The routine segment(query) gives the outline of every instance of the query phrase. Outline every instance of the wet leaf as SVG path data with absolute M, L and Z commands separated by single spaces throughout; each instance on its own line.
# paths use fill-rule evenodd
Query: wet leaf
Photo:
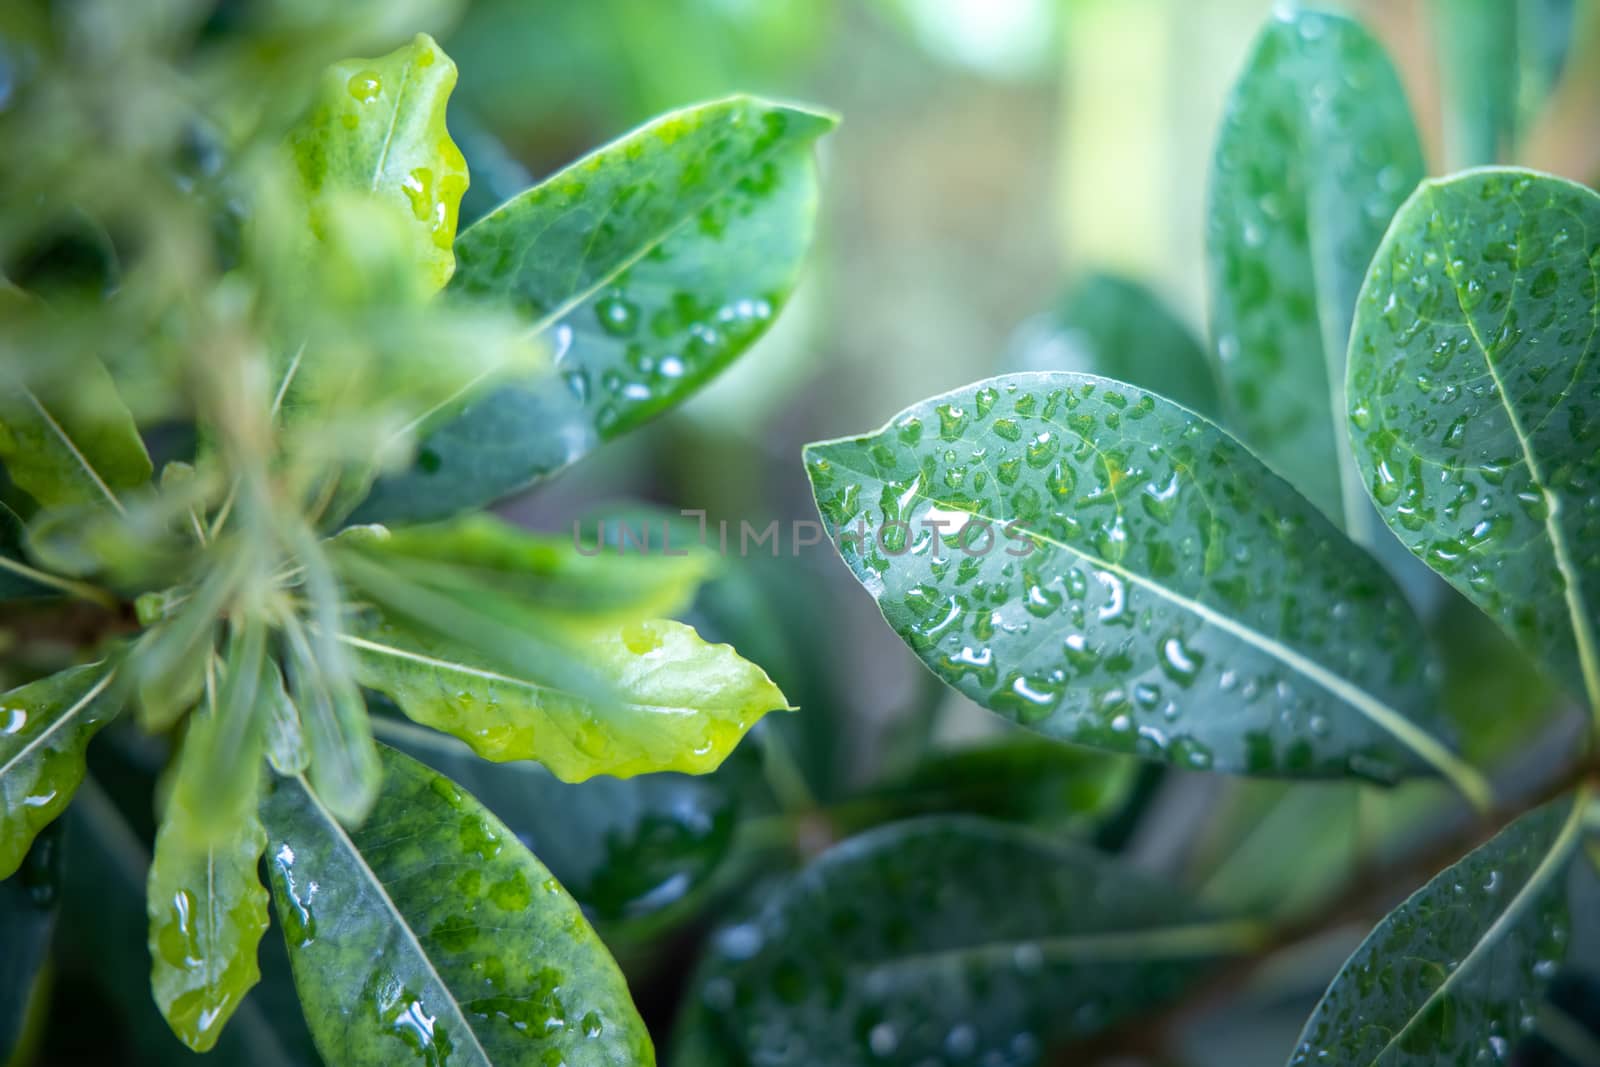
M 812 144 L 835 124 L 829 117 L 742 96 L 668 114 L 536 185 L 464 230 L 456 242 L 457 271 L 450 288 L 459 295 L 517 309 L 546 339 L 556 354 L 556 374 L 524 384 L 504 386 L 476 400 L 425 438 L 413 470 L 381 481 L 354 518 L 358 522 L 437 518 L 486 503 L 527 485 L 675 405 L 723 369 L 763 334 L 792 289 L 811 235 L 817 196 Z
M 1371 546 L 1389 538 L 1372 516 L 1350 453 L 1342 422 L 1345 355 L 1351 317 L 1364 272 L 1391 216 L 1424 174 L 1421 152 L 1403 89 L 1383 49 L 1356 21 L 1319 12 L 1285 10 L 1270 20 L 1229 100 L 1214 157 L 1207 230 L 1213 333 L 1231 426 L 1273 467 L 1358 540 Z
M 152 960 L 150 982 L 156 1002 L 175 1034 L 189 1047 L 202 1053 L 213 1047 L 244 997 L 260 978 L 256 949 L 268 926 L 267 893 L 258 875 L 258 864 L 266 845 L 266 835 L 253 811 L 239 817 L 226 837 L 196 829 L 197 814 L 175 793 L 159 829 L 148 879 L 149 949 Z M 241 777 L 259 783 L 259 772 L 240 771 Z
M 874 596 L 889 623 L 938 676 L 982 705 L 1050 737 L 1203 769 L 1279 776 L 1362 776 L 1386 780 L 1432 768 L 1481 799 L 1483 784 L 1439 740 L 1427 651 L 1414 640 L 1419 625 L 1389 576 L 1294 490 L 1215 425 L 1152 394 L 1087 374 L 1007 375 L 917 404 L 873 434 L 807 446 L 806 464 L 823 519 L 851 570 Z
M 1381 513 L 1407 547 L 1509 631 L 1521 646 L 1600 712 L 1600 645 L 1595 634 L 1600 605 L 1600 371 L 1595 324 L 1600 304 L 1593 273 L 1594 239 L 1600 231 L 1600 197 L 1580 185 L 1523 171 L 1494 168 L 1424 184 L 1402 209 L 1372 264 L 1357 310 L 1350 352 L 1349 383 L 1351 436 L 1363 477 Z
M 0 813 L 0 878 L 9 877 L 18 869 L 37 833 L 65 809 L 85 774 L 84 752 L 91 738 L 121 709 L 122 687 L 112 685 L 118 671 L 108 660 L 71 668 L 0 695 Z
M 550 870 L 612 944 L 619 933 L 648 932 L 675 915 L 704 888 L 728 856 L 732 844 L 737 802 L 732 789 L 717 777 L 654 774 L 625 779 L 602 776 L 580 783 L 564 783 L 533 761 L 490 763 L 475 756 L 464 744 L 436 732 L 395 720 L 380 718 L 374 724 L 382 739 L 445 774 L 496 814 Z
M 377 59 L 348 59 L 327 69 L 309 115 L 289 137 L 302 178 L 312 198 L 312 229 L 319 232 L 328 225 L 316 200 L 320 195 L 342 191 L 370 194 L 401 212 L 411 223 L 416 260 L 425 264 L 433 289 L 443 286 L 452 275 L 458 207 L 468 183 L 466 162 L 446 130 L 446 103 L 458 77 L 455 65 L 429 36 L 419 33 L 409 45 Z
M 559 616 L 567 623 L 619 623 L 644 617 L 673 615 L 687 607 L 714 564 L 709 553 L 684 547 L 671 553 L 622 552 L 618 548 L 576 543 L 573 536 L 535 534 L 490 515 L 476 514 L 441 523 L 388 530 L 382 527 L 357 527 L 346 531 L 336 540 L 400 570 L 409 579 L 461 597 L 524 600 L 542 614 Z
M 0 375 L 0 459 L 12 481 L 44 508 L 92 502 L 122 511 L 120 493 L 142 486 L 151 479 L 153 468 L 132 418 L 104 367 L 96 360 L 83 360 L 74 367 L 70 382 L 27 383 L 8 372 Z
M 383 783 L 378 820 L 347 833 L 302 779 L 280 779 L 264 804 L 271 880 L 300 995 L 320 1051 L 328 1062 L 353 1067 L 411 1062 L 540 1067 L 558 1061 L 574 1066 L 654 1063 L 649 1039 L 634 1010 L 621 975 L 569 896 L 508 829 L 449 780 L 391 749 L 382 749 Z
M 145 845 L 108 794 L 92 779 L 85 781 L 65 819 L 67 861 L 63 873 L 62 917 L 56 945 L 64 986 L 69 978 L 98 987 L 109 1010 L 95 1020 L 120 1039 L 116 1062 L 156 1067 L 187 1063 L 258 1067 L 315 1067 L 316 1060 L 299 1053 L 303 1029 L 294 1013 L 267 1012 L 262 1002 L 263 985 L 257 985 L 237 1011 L 211 1051 L 202 1058 L 177 1040 L 152 997 L 146 886 L 151 857 Z
M 406 619 L 379 616 L 347 637 L 362 685 L 388 695 L 411 719 L 465 740 L 481 756 L 495 761 L 535 759 L 564 781 L 577 782 L 601 773 L 621 777 L 660 771 L 707 772 L 717 767 L 744 735 L 767 712 L 788 707 L 783 696 L 759 668 L 739 657 L 730 646 L 706 644 L 689 626 L 669 620 L 643 620 L 571 637 L 568 652 L 605 682 L 611 695 L 577 690 L 526 671 L 519 672 L 473 648 L 427 631 Z
M 1303 1031 L 1290 1067 L 1323 1063 L 1405 1065 L 1502 1061 L 1566 956 L 1569 944 L 1568 871 L 1581 839 L 1586 796 L 1556 802 L 1521 819 L 1425 885 L 1380 923 L 1340 971 Z
M 38 1008 L 38 996 L 49 957 L 51 937 L 56 925 L 60 876 L 60 834 L 54 828 L 36 838 L 24 862 L 14 874 L 0 882 L 0 944 L 6 947 L 0 958 L 0 1064 L 24 1063 L 15 1055 L 27 1036 L 31 1013 Z
M 1209 417 L 1217 417 L 1220 406 L 1215 375 L 1204 349 L 1185 323 L 1178 319 L 1157 294 L 1141 284 L 1114 275 L 1097 273 L 1088 275 L 1073 286 L 1057 306 L 1024 326 L 1017 337 L 1007 368 L 1022 371 L 1076 371 L 1093 373 L 1142 387 L 1158 389 L 1172 400 Z
M 688 1007 L 711 1032 L 690 1040 L 720 1050 L 712 1062 L 900 1065 L 946 1062 L 1037 1063 L 1047 1048 L 1097 1032 L 1174 996 L 1218 959 L 1249 948 L 1258 933 L 1250 924 L 1205 918 L 1177 892 L 1105 856 L 1009 826 L 966 817 L 934 817 L 884 827 L 836 846 L 779 889 L 753 918 L 718 932 Z

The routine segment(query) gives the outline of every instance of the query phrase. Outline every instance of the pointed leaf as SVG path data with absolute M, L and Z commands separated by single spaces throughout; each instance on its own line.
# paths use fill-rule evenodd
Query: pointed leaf
M 1110 274 L 1092 273 L 1076 283 L 1055 308 L 1022 327 L 1007 369 L 1023 371 L 1076 371 L 1093 373 L 1142 387 L 1158 389 L 1176 402 L 1209 417 L 1216 417 L 1220 408 L 1215 375 L 1205 351 L 1189 329 L 1156 294 L 1142 284 Z
M 1286 776 L 1362 775 L 1386 780 L 1432 767 L 1475 794 L 1483 787 L 1438 738 L 1427 650 L 1414 641 L 1419 625 L 1391 579 L 1301 496 L 1215 425 L 1153 394 L 1089 375 L 1043 372 L 1000 377 L 917 404 L 875 434 L 807 446 L 806 465 L 823 519 L 848 565 L 875 598 L 889 623 L 933 671 L 968 697 L 1049 737 L 1221 771 Z
M 446 103 L 458 77 L 455 65 L 430 37 L 419 33 L 410 44 L 378 59 L 347 59 L 328 68 L 309 116 L 289 137 L 303 181 L 312 195 L 342 191 L 366 192 L 402 211 L 413 223 L 417 260 L 426 264 L 434 289 L 444 285 L 453 272 L 457 212 L 468 183 L 466 162 L 446 130 Z M 313 228 L 320 225 L 313 205 Z
M 236 826 L 251 816 L 258 805 L 258 778 L 265 746 L 269 709 L 263 697 L 266 641 L 265 626 L 259 616 L 248 615 L 236 624 L 226 657 L 208 682 L 209 695 L 201 710 L 191 717 L 177 762 L 170 803 L 183 810 L 186 829 L 199 843 L 215 844 L 234 839 Z
M 268 926 L 267 895 L 257 871 L 267 838 L 254 812 L 246 813 L 225 837 L 197 829 L 196 814 L 175 794 L 157 835 L 147 888 L 152 990 L 157 1004 L 177 1037 L 196 1052 L 211 1050 L 247 992 L 260 981 L 257 947 Z M 256 784 L 260 774 L 241 771 L 239 775 Z
M 1364 272 L 1392 214 L 1424 174 L 1420 146 L 1402 87 L 1382 47 L 1357 23 L 1342 17 L 1287 8 L 1270 21 L 1230 99 L 1215 154 L 1209 203 L 1208 236 L 1213 334 L 1232 424 L 1269 464 L 1364 544 L 1388 538 L 1370 514 L 1342 429 L 1344 362 L 1351 315 Z
M 623 978 L 569 896 L 506 827 L 447 779 L 391 749 L 382 749 L 383 783 L 379 819 L 348 833 L 301 779 L 279 779 L 262 808 L 269 835 L 269 869 L 300 996 L 320 1051 L 327 1062 L 353 1067 L 417 1060 L 481 1067 L 541 1066 L 560 1061 L 574 1067 L 654 1063 L 648 1036 L 631 1003 Z
M 290 776 L 304 772 L 309 765 L 310 757 L 300 718 L 299 710 L 289 695 L 281 669 L 275 661 L 269 659 L 262 697 L 266 704 L 267 733 L 266 750 L 269 761 L 279 774 Z
M 1595 284 L 1595 241 L 1600 238 L 1600 197 L 1586 187 L 1525 171 L 1490 169 L 1424 184 L 1402 209 L 1374 260 L 1358 306 L 1350 352 L 1349 384 L 1352 437 L 1360 468 L 1380 512 L 1407 546 L 1510 632 L 1524 648 L 1600 711 L 1600 406 L 1600 295 Z
M 72 668 L 0 695 L 0 823 L 0 878 L 9 877 L 20 865 L 37 833 L 64 810 L 85 774 L 84 754 L 89 741 L 121 709 L 121 687 L 112 685 L 118 671 L 108 660 Z
M 284 629 L 290 664 L 290 693 L 302 720 L 309 776 L 323 800 L 346 824 L 360 824 L 376 801 L 381 775 L 365 702 L 355 680 L 345 673 L 347 657 L 337 638 L 320 631 L 309 633 L 297 625 Z
M 1588 794 L 1556 802 L 1521 819 L 1424 886 L 1384 919 L 1343 967 L 1307 1024 L 1290 1066 L 1332 1063 L 1353 1067 L 1382 1064 L 1386 1067 L 1502 1061 L 1510 1042 L 1534 1014 L 1549 979 L 1554 976 L 1571 943 L 1567 872 L 1580 842 Z
M 1214 920 L 1198 912 L 1180 893 L 1103 855 L 1013 827 L 965 817 L 935 817 L 887 826 L 838 845 L 777 891 L 754 918 L 718 933 L 690 1001 L 731 1063 L 789 1062 L 844 1067 L 954 1062 L 1037 1063 L 1052 1046 L 1096 1032 L 1167 1000 L 1227 954 L 1248 950 L 1260 932 L 1248 923 Z
M 354 518 L 359 522 L 437 518 L 484 504 L 519 489 L 682 401 L 749 347 L 766 329 L 794 286 L 812 231 L 817 196 L 812 144 L 835 124 L 830 117 L 745 96 L 673 112 L 585 158 L 503 205 L 463 231 L 456 243 L 458 269 L 450 288 L 465 296 L 518 309 L 556 352 L 558 373 L 542 380 L 506 386 L 474 401 L 425 440 L 413 470 L 382 481 Z
M 85 360 L 75 367 L 70 382 L 33 386 L 8 373 L 0 376 L 0 459 L 13 482 L 45 508 L 92 502 L 121 511 L 120 493 L 146 484 L 154 470 L 134 423 L 106 369 L 96 360 Z
M 479 755 L 495 761 L 537 759 L 564 781 L 579 782 L 601 773 L 621 777 L 660 771 L 704 773 L 716 768 L 750 728 L 768 712 L 788 707 L 783 695 L 757 666 L 742 659 L 730 646 L 705 643 L 690 626 L 668 620 L 646 620 L 611 627 L 574 640 L 569 651 L 607 681 L 616 697 L 590 696 L 486 660 L 482 654 L 400 620 L 380 617 L 345 639 L 355 655 L 360 684 L 388 695 L 412 719 L 466 741 Z
M 541 612 L 586 622 L 622 622 L 643 617 L 672 615 L 686 608 L 714 563 L 708 552 L 684 548 L 665 554 L 627 553 L 613 546 L 579 545 L 574 537 L 535 534 L 490 515 L 476 514 L 441 523 L 388 530 L 382 527 L 357 527 L 346 531 L 335 540 L 386 563 L 412 579 L 461 596 L 523 599 Z

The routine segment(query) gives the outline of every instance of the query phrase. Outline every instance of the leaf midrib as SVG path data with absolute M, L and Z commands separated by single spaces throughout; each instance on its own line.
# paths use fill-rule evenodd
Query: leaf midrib
M 1473 947 L 1438 987 L 1433 990 L 1369 1062 L 1375 1066 L 1395 1047 L 1436 1001 L 1448 994 L 1481 956 L 1503 938 L 1527 901 L 1535 897 L 1558 872 L 1558 868 L 1575 846 L 1582 826 L 1584 813 L 1591 795 L 1590 790 L 1582 789 L 1574 796 L 1572 810 L 1556 839 L 1545 856 L 1528 879 L 1508 903 L 1505 909 Z
M 76 722 L 86 708 L 101 695 L 110 684 L 116 673 L 115 667 L 105 673 L 93 686 L 70 707 L 59 715 L 39 734 L 21 747 L 13 757 L 0 766 L 0 780 L 8 775 L 18 764 L 36 753 L 41 746 L 69 723 Z
M 1477 772 L 1449 751 L 1442 743 L 1372 694 L 1297 651 L 1212 608 L 1083 549 L 1019 525 L 1019 531 L 1042 544 L 1061 549 L 1094 567 L 1117 575 L 1216 626 L 1294 670 L 1347 703 L 1406 746 L 1445 777 L 1481 808 L 1488 805 L 1488 786 Z M 961 504 L 943 501 L 919 490 L 914 496 L 944 510 L 964 512 L 993 525 L 1006 526 L 1006 522 Z M 879 475 L 842 463 L 841 468 L 860 479 L 881 482 Z M 852 443 L 857 439 L 848 438 L 819 445 Z
M 72 458 L 119 514 L 125 514 L 125 510 L 119 498 L 78 447 L 67 432 L 45 407 L 33 391 L 25 385 L 18 385 L 23 394 Z
M 1463 319 L 1495 387 L 1497 395 L 1521 450 L 1529 475 L 1545 504 L 1544 526 L 1551 545 L 1554 562 L 1563 579 L 1563 592 L 1588 700 L 1593 714 L 1600 718 L 1600 650 L 1596 646 L 1596 637 L 1588 623 L 1581 595 L 1582 585 L 1560 522 L 1561 498 L 1548 487 L 1532 445 L 1500 376 L 1487 344 L 1466 304 L 1462 283 L 1453 265 L 1450 243 L 1446 238 L 1445 269 Z M 1428 194 L 1432 208 L 1438 212 L 1437 186 L 1429 185 Z M 1513 287 L 1522 278 L 1520 269 L 1513 272 Z
M 303 775 L 296 775 L 295 780 L 308 798 L 319 817 L 324 821 L 339 845 L 347 850 L 376 893 L 431 977 L 446 997 L 446 1001 L 460 1026 L 470 1037 L 471 1047 L 477 1054 L 483 1067 L 493 1067 L 493 1063 L 457 999 L 455 992 L 443 979 L 412 928 L 400 911 L 384 885 L 338 820 L 323 804 Z

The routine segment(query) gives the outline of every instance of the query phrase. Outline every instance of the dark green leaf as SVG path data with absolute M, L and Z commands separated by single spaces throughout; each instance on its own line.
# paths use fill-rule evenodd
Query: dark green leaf
M 384 782 L 376 818 L 348 833 L 301 779 L 280 779 L 263 806 L 274 894 L 306 1015 L 324 1058 L 343 1067 L 411 1062 L 540 1067 L 559 1061 L 573 1066 L 654 1063 L 650 1045 L 620 974 L 569 896 L 506 827 L 447 779 L 395 751 L 381 748 Z
M 1600 712 L 1600 647 L 1595 632 L 1600 600 L 1600 297 L 1595 285 L 1595 241 L 1600 238 L 1600 196 L 1574 183 L 1522 171 L 1491 168 L 1423 185 L 1401 210 L 1375 258 L 1358 305 L 1350 350 L 1349 403 L 1355 454 L 1379 511 L 1408 547 L 1510 632 L 1523 647 Z
M 458 205 L 468 185 L 467 164 L 446 130 L 446 103 L 456 80 L 456 66 L 429 36 L 419 33 L 409 45 L 377 59 L 350 59 L 334 64 L 325 73 L 312 110 L 290 139 L 305 187 L 313 196 L 311 228 L 319 233 L 327 224 L 319 218 L 317 195 L 340 191 L 373 195 L 415 224 L 412 239 L 417 262 L 425 264 L 433 288 L 442 287 L 452 274 Z
M 1095 1032 L 1166 1000 L 1220 958 L 1249 948 L 1259 933 L 1251 924 L 1202 917 L 1179 893 L 1090 850 L 1054 842 L 1030 831 L 970 818 L 937 817 L 884 827 L 839 845 L 778 890 L 754 918 L 719 932 L 690 1006 L 713 1032 L 698 1039 L 719 1050 L 718 1062 L 744 1065 L 783 1061 L 844 1067 L 860 1064 L 917 1065 L 932 1061 L 1037 1063 L 1047 1047 Z
M 1388 779 L 1432 767 L 1481 799 L 1484 785 L 1438 738 L 1428 654 L 1415 640 L 1419 624 L 1384 570 L 1248 451 L 1208 421 L 1151 394 L 1087 374 L 1008 375 L 917 404 L 871 435 L 807 446 L 806 461 L 819 509 L 847 564 L 873 595 L 891 625 L 936 674 L 979 703 L 1051 737 L 1221 771 L 1294 776 L 1360 775 Z
M 51 936 L 56 924 L 60 871 L 60 834 L 53 830 L 37 836 L 24 862 L 12 876 L 0 882 L 0 944 L 6 948 L 0 955 L 0 1063 L 11 1064 L 25 1033 L 31 1012 L 35 1007 L 49 953 Z
M 547 179 L 465 229 L 456 242 L 457 270 L 450 288 L 468 298 L 514 307 L 547 338 L 557 357 L 556 373 L 538 381 L 506 386 L 478 399 L 426 437 L 413 470 L 381 481 L 354 522 L 437 518 L 489 502 L 526 485 L 673 406 L 724 368 L 764 332 L 791 290 L 810 239 L 817 195 L 812 143 L 834 125 L 831 117 L 739 96 L 667 115 Z
M 132 419 L 107 371 L 98 361 L 87 360 L 75 367 L 70 382 L 25 383 L 8 372 L 0 377 L 0 457 L 12 481 L 44 508 L 92 502 L 122 510 L 119 493 L 145 485 L 154 470 Z
M 402 722 L 380 718 L 374 721 L 380 737 L 447 775 L 495 813 L 547 867 L 609 939 L 616 931 L 642 929 L 671 914 L 704 887 L 729 855 L 737 806 L 733 791 L 716 778 L 657 773 L 623 780 L 602 775 L 582 783 L 564 783 L 530 760 L 493 764 L 475 756 L 464 744 L 440 734 Z
M 1151 388 L 1201 414 L 1216 418 L 1219 408 L 1216 380 L 1209 360 L 1199 341 L 1155 293 L 1138 283 L 1109 274 L 1089 274 L 1072 287 L 1057 307 L 1022 327 L 1007 369 L 1026 371 L 1077 371 L 1093 373 L 1145 388 Z
M 1361 542 L 1376 545 L 1384 536 L 1363 494 L 1343 429 L 1345 356 L 1351 316 L 1364 272 L 1394 211 L 1424 175 L 1420 146 L 1401 84 L 1382 48 L 1358 23 L 1334 15 L 1288 9 L 1270 21 L 1229 101 L 1215 154 L 1210 195 L 1208 233 L 1213 334 L 1232 423 L 1265 460 Z
M 112 685 L 118 671 L 108 660 L 72 668 L 0 695 L 0 833 L 0 877 L 8 877 L 16 871 L 37 834 L 66 808 L 85 773 L 84 753 L 91 737 L 121 710 L 122 687 Z
M 1305 1028 L 1290 1067 L 1337 1062 L 1342 1067 L 1423 1065 L 1503 1061 L 1566 955 L 1569 944 L 1568 873 L 1581 840 L 1583 817 L 1591 796 L 1585 792 L 1527 815 L 1425 885 L 1382 921 L 1341 970 Z
M 34 579 L 35 569 L 29 565 L 25 551 L 26 530 L 23 521 L 9 508 L 0 502 L 0 600 L 54 596 L 56 591 Z

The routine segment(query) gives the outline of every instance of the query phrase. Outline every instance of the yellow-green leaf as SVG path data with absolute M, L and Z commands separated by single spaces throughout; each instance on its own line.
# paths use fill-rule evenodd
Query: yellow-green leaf
M 0 458 L 13 482 L 44 507 L 97 502 L 121 511 L 120 493 L 147 483 L 153 468 L 133 420 L 104 367 L 96 360 L 84 360 L 74 368 L 70 383 L 26 383 L 10 374 L 0 375 Z
M 344 639 L 354 651 L 360 683 L 390 696 L 411 719 L 461 738 L 481 756 L 498 761 L 534 758 L 566 782 L 580 781 L 601 773 L 621 777 L 660 771 L 703 773 L 715 769 L 744 735 L 767 712 L 788 707 L 785 697 L 760 668 L 741 658 L 730 646 L 706 643 L 690 626 L 668 620 L 647 620 L 619 625 L 576 639 L 570 651 L 610 686 L 614 695 L 579 693 L 526 672 L 510 671 L 473 650 L 398 619 L 379 616 Z
M 408 45 L 378 59 L 347 59 L 328 68 L 311 112 L 290 139 L 301 175 L 313 199 L 312 227 L 320 228 L 315 198 L 326 192 L 347 191 L 366 192 L 408 213 L 415 221 L 414 236 L 418 261 L 426 263 L 433 289 L 441 288 L 454 272 L 453 244 L 460 200 L 469 182 L 465 160 L 448 134 L 445 121 L 447 100 L 458 76 L 455 65 L 430 36 L 421 33 Z

